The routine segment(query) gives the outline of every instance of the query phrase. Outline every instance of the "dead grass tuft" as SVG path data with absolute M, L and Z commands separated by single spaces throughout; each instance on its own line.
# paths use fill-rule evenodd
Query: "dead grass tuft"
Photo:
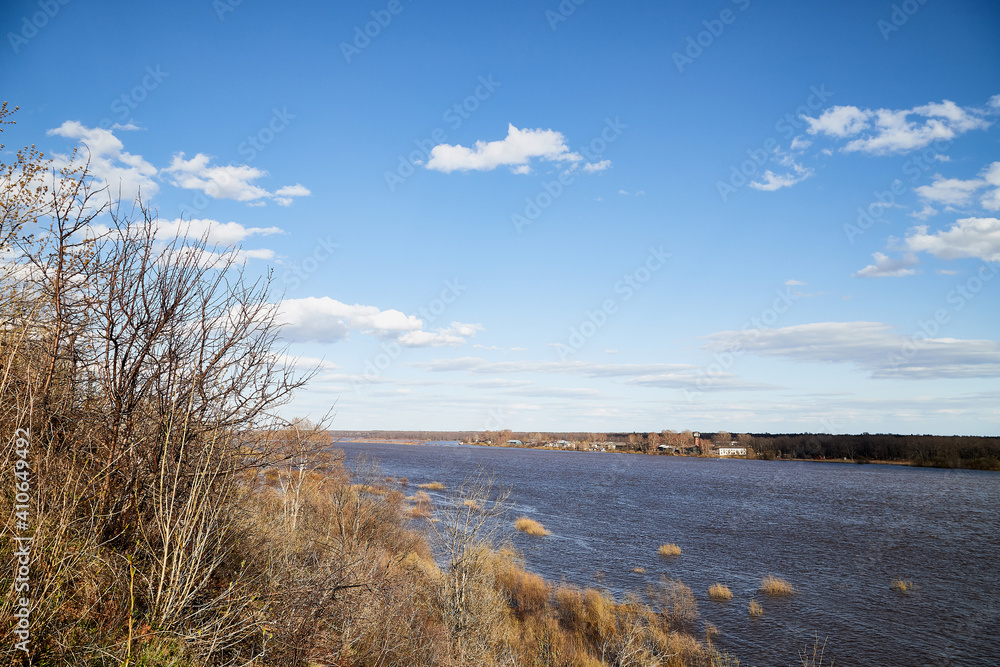
M 795 591 L 791 584 L 785 580 L 772 575 L 768 575 L 762 579 L 760 591 L 767 595 L 774 597 L 780 597 L 793 595 Z
M 419 488 L 431 490 L 441 490 L 445 489 L 445 485 L 442 483 L 436 481 L 417 485 Z
M 728 587 L 719 583 L 716 583 L 709 587 L 708 592 L 711 599 L 718 600 L 728 600 L 732 599 L 732 592 Z
M 750 616 L 755 618 L 763 615 L 763 609 L 761 605 L 755 600 L 751 600 L 748 606 L 748 612 Z
M 515 522 L 514 527 L 518 530 L 534 536 L 545 536 L 551 533 L 544 527 L 542 523 L 524 516 L 520 516 Z
M 679 556 L 682 552 L 680 547 L 676 544 L 672 543 L 662 544 L 658 549 L 659 556 L 668 557 Z
M 637 567 L 632 569 L 632 572 L 642 574 L 643 574 L 647 571 L 643 568 L 641 567 Z
M 913 582 L 899 579 L 893 579 L 890 586 L 893 591 L 905 594 L 908 594 L 914 590 L 914 586 Z

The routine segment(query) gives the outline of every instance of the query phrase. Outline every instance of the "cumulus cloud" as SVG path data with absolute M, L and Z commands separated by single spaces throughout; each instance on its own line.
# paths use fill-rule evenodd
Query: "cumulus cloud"
M 307 196 L 312 193 L 307 188 L 299 184 L 281 187 L 273 194 L 253 182 L 268 175 L 266 171 L 245 164 L 227 165 L 212 165 L 210 156 L 200 153 L 188 160 L 182 151 L 174 156 L 169 166 L 163 169 L 163 173 L 169 176 L 173 185 L 186 189 L 199 190 L 211 197 L 218 199 L 229 199 L 259 205 L 266 199 L 272 199 L 282 206 L 291 206 L 294 197 Z
M 846 152 L 862 152 L 877 155 L 906 152 L 923 148 L 936 140 L 950 140 L 971 130 L 988 128 L 991 123 L 983 118 L 983 111 L 970 108 L 963 108 L 948 100 L 903 110 L 879 109 L 863 109 L 853 106 L 836 106 L 826 110 L 816 118 L 801 116 L 809 124 L 808 133 L 815 135 L 825 135 L 839 139 L 853 138 L 842 148 Z
M 931 184 L 915 188 L 915 192 L 926 202 L 931 202 L 951 206 L 961 207 L 971 205 L 975 199 L 984 208 L 988 210 L 1000 210 L 1000 162 L 993 162 L 981 170 L 978 178 L 965 180 L 952 178 L 948 179 L 939 174 L 935 175 Z
M 930 338 L 935 332 L 918 331 L 908 337 L 894 332 L 890 326 L 882 322 L 826 322 L 792 326 L 776 329 L 719 332 L 711 335 L 705 347 L 709 352 L 742 349 L 764 356 L 788 358 L 798 362 L 851 363 L 869 372 L 872 377 L 920 379 L 1000 377 L 1000 342 L 989 340 L 965 340 L 949 338 Z
M 502 166 L 513 167 L 516 173 L 527 173 L 532 159 L 537 158 L 547 161 L 576 163 L 583 160 L 582 156 L 569 150 L 562 133 L 549 129 L 519 129 L 509 123 L 507 138 L 491 142 L 477 141 L 472 148 L 459 145 L 439 144 L 432 149 L 426 168 L 446 173 L 471 170 L 490 171 Z
M 809 124 L 808 134 L 825 134 L 836 137 L 843 138 L 856 134 L 867 127 L 871 112 L 854 106 L 835 106 L 826 110 L 817 118 L 801 116 Z
M 145 198 L 153 197 L 158 190 L 158 185 L 153 179 L 157 173 L 157 169 L 141 157 L 125 151 L 122 143 L 111 131 L 100 128 L 89 128 L 76 121 L 67 121 L 58 127 L 48 130 L 48 136 L 58 136 L 78 141 L 87 148 L 82 158 L 89 161 L 89 170 L 103 185 L 107 185 L 112 196 L 117 198 L 119 193 L 123 199 L 133 199 L 141 192 Z M 54 161 L 57 167 L 67 166 L 70 161 L 69 155 L 55 154 Z
M 245 165 L 209 166 L 210 157 L 200 152 L 189 160 L 184 160 L 184 152 L 174 156 L 171 163 L 163 172 L 171 176 L 172 182 L 177 187 L 200 190 L 210 197 L 221 199 L 233 199 L 239 201 L 250 201 L 270 196 L 267 190 L 253 184 L 253 181 L 266 175 L 265 171 Z
M 917 226 L 909 230 L 905 240 L 906 247 L 912 251 L 927 252 L 943 259 L 976 258 L 992 262 L 1000 262 L 1000 219 L 970 217 L 957 220 L 948 230 L 929 233 L 926 225 Z
M 158 232 L 158 238 L 162 239 L 177 236 L 200 239 L 205 238 L 209 244 L 227 245 L 234 245 L 242 242 L 252 236 L 266 236 L 283 233 L 279 227 L 248 227 L 232 221 L 225 223 L 209 219 L 175 219 L 170 221 L 158 220 L 155 225 Z
M 275 195 L 287 197 L 302 197 L 311 195 L 311 190 L 300 184 L 296 184 L 291 186 L 285 186 L 278 189 L 275 193 Z
M 351 331 L 358 331 L 384 339 L 394 340 L 406 347 L 458 346 L 482 329 L 481 325 L 452 322 L 450 326 L 432 331 L 424 331 L 424 322 L 420 318 L 392 309 L 382 310 L 377 307 L 358 304 L 350 305 L 328 297 L 309 297 L 298 299 L 286 299 L 277 304 L 277 318 L 284 326 L 283 337 L 295 342 L 335 342 L 347 339 Z
M 875 263 L 867 266 L 855 273 L 854 277 L 866 278 L 879 277 L 901 277 L 915 274 L 913 267 L 919 264 L 919 260 L 912 253 L 908 253 L 899 259 L 893 259 L 880 252 L 875 252 L 873 256 Z
M 282 300 L 278 306 L 278 318 L 286 327 L 283 332 L 285 338 L 300 342 L 333 342 L 346 339 L 352 329 L 385 338 L 397 337 L 407 332 L 417 331 L 422 328 L 422 320 L 393 309 L 383 310 L 376 307 L 357 304 L 350 305 L 328 297 L 306 297 L 306 298 Z
M 591 173 L 596 172 L 603 171 L 611 167 L 611 160 L 603 160 L 596 163 L 589 163 L 585 164 L 583 168 L 585 172 Z

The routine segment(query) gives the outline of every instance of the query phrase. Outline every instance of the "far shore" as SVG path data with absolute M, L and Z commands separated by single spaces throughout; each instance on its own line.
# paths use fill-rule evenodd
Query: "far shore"
M 648 453 L 638 451 L 610 450 L 565 449 L 548 447 L 540 445 L 524 445 L 520 446 L 499 444 L 491 444 L 483 442 L 468 442 L 454 441 L 459 444 L 491 448 L 528 449 L 544 451 L 559 451 L 592 453 L 638 455 L 645 456 L 667 456 L 683 458 L 715 459 L 722 460 L 747 460 L 793 462 L 809 462 L 866 465 L 894 465 L 915 467 L 912 460 L 869 460 L 847 459 L 817 458 L 778 458 L 768 459 L 757 457 L 735 456 L 709 456 L 660 452 Z M 361 438 L 342 438 L 333 443 L 372 444 L 416 445 L 428 446 L 439 441 L 423 440 L 383 439 Z

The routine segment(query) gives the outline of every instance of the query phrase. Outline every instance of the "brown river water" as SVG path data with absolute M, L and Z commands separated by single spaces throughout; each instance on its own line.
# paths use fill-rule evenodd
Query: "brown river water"
M 480 468 L 513 490 L 512 519 L 523 514 L 542 522 L 553 534 L 541 539 L 512 531 L 511 539 L 525 556 L 527 568 L 552 581 L 604 588 L 619 597 L 629 590 L 640 594 L 663 575 L 684 581 L 696 595 L 702 620 L 719 628 L 715 644 L 751 666 L 800 665 L 800 652 L 825 641 L 825 664 L 846 665 L 997 666 L 1000 656 L 1000 473 L 832 463 L 733 460 L 475 447 L 445 443 L 427 446 L 341 443 L 350 464 L 360 453 L 377 458 L 385 476 L 407 477 L 411 485 L 437 480 L 453 490 Z M 758 591 L 762 577 L 772 574 L 788 580 L 797 592 L 789 598 L 768 598 Z M 717 581 L 733 590 L 732 601 L 710 601 L 706 589 Z M 670 560 L 658 556 L 657 547 L 666 541 L 680 545 L 683 554 Z M 914 582 L 915 590 L 907 595 L 889 589 L 893 578 Z M 746 607 L 753 598 L 765 608 L 762 618 L 750 619 Z M 430 493 L 438 502 L 446 502 L 447 490 Z

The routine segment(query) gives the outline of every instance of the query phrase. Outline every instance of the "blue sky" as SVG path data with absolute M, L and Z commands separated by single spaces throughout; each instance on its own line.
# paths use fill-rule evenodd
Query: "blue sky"
M 415 0 L 342 3 L 209 0 L 161 4 L 39 0 L 4 2 L 0 70 L 3 99 L 21 108 L 4 138 L 8 150 L 31 143 L 57 158 L 86 143 L 95 175 L 128 195 L 140 189 L 168 231 L 182 219 L 222 244 L 239 243 L 249 273 L 272 270 L 290 354 L 323 360 L 322 370 L 286 413 L 317 416 L 336 403 L 335 428 L 574 430 L 704 430 L 998 434 L 1000 428 L 1000 9 L 995 2 L 686 2 L 518 1 L 461 4 Z

